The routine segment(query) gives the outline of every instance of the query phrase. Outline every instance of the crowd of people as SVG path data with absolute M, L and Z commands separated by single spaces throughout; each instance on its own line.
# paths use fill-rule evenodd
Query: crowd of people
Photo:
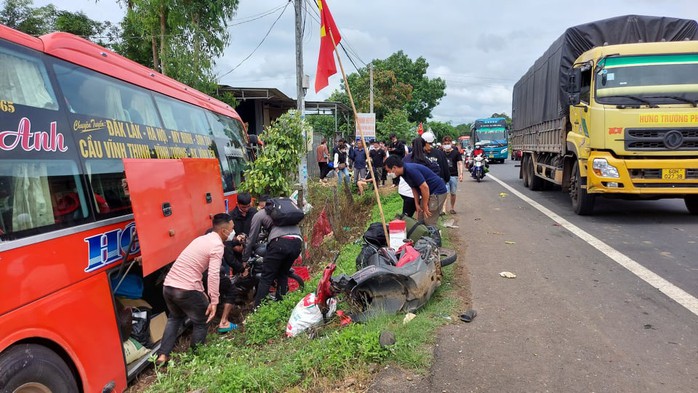
M 428 168 L 444 182 L 445 193 L 440 186 L 428 195 L 438 196 L 432 204 L 438 205 L 438 210 L 429 221 L 445 214 L 456 214 L 455 207 L 458 183 L 463 181 L 464 164 L 461 151 L 454 143 L 450 136 L 445 136 L 440 144 L 436 143 L 436 137 L 432 131 L 427 131 L 415 138 L 409 146 L 392 134 L 388 143 L 372 139 L 367 152 L 361 140 L 357 140 L 353 145 L 344 139 L 339 139 L 330 155 L 325 138 L 317 148 L 316 153 L 320 174 L 320 181 L 326 183 L 333 170 L 337 177 L 337 184 L 340 189 L 346 185 L 351 188 L 354 184 L 359 195 L 363 194 L 370 185 L 385 186 L 389 173 L 392 173 L 392 186 L 397 188 L 404 201 L 403 213 L 411 216 L 417 212 L 421 215 L 423 211 L 422 198 L 419 188 L 407 182 L 405 178 L 411 178 L 410 174 L 415 172 L 408 169 L 408 176 L 389 168 L 398 163 L 418 164 Z M 372 174 L 368 167 L 367 155 L 373 170 Z M 414 198 L 416 191 L 418 198 Z M 374 181 L 373 177 L 379 180 Z
M 163 294 L 168 311 L 168 319 L 156 361 L 156 365 L 167 365 L 178 334 L 186 318 L 190 319 L 193 328 L 190 345 L 192 349 L 204 343 L 208 329 L 207 325 L 217 313 L 219 303 L 223 306 L 217 331 L 223 334 L 238 328 L 229 318 L 234 305 L 239 305 L 248 294 L 241 292 L 232 279 L 243 280 L 250 275 L 249 260 L 261 242 L 266 246 L 261 271 L 261 277 L 256 284 L 254 296 L 254 308 L 258 307 L 269 294 L 271 286 L 276 283 L 275 300 L 281 300 L 288 290 L 288 276 L 291 266 L 301 253 L 302 243 L 300 228 L 296 225 L 277 226 L 265 209 L 269 196 L 264 195 L 257 197 L 257 207 L 253 206 L 251 194 L 241 192 L 237 197 L 237 206 L 229 213 L 220 213 L 213 216 L 211 228 L 204 234 L 194 239 L 180 254 L 168 272 L 163 284 Z
M 237 204 L 231 212 L 217 214 L 212 218 L 211 229 L 195 239 L 183 250 L 170 269 L 164 281 L 163 295 L 168 309 L 168 319 L 156 364 L 163 365 L 168 363 L 179 331 L 188 317 L 193 325 L 190 347 L 195 348 L 205 342 L 209 324 L 217 314 L 220 302 L 222 311 L 217 330 L 223 334 L 238 328 L 231 320 L 230 315 L 233 306 L 240 303 L 240 296 L 233 281 L 248 277 L 250 273 L 249 260 L 262 239 L 267 248 L 263 258 L 261 277 L 257 283 L 253 301 L 255 309 L 269 296 L 271 286 L 276 283 L 275 299 L 280 300 L 288 291 L 288 276 L 291 266 L 301 253 L 303 244 L 299 225 L 277 226 L 265 209 L 269 196 L 258 196 L 256 208 L 249 193 L 240 193 L 237 197 Z M 436 225 L 439 215 L 456 214 L 455 206 L 458 183 L 463 181 L 464 166 L 461 153 L 448 135 L 437 148 L 434 132 L 428 131 L 412 140 L 410 147 L 391 134 L 388 144 L 374 139 L 367 148 L 360 140 L 352 144 L 343 139 L 338 140 L 331 153 L 324 138 L 316 150 L 321 182 L 327 182 L 328 174 L 335 172 L 338 187 L 356 187 L 361 195 L 370 185 L 385 187 L 388 175 L 392 175 L 392 184 L 403 198 L 403 213 L 412 216 L 428 225 Z M 446 200 L 450 201 L 450 209 L 446 209 Z

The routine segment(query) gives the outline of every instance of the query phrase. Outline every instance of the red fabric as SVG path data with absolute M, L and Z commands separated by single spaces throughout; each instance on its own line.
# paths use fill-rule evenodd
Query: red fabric
M 336 268 L 336 266 L 334 263 L 330 263 L 324 270 L 321 278 L 318 284 L 315 301 L 315 305 L 326 305 L 327 300 L 333 296 L 330 279 L 332 274 Z
M 339 44 L 341 40 L 341 36 L 332 16 L 325 0 L 317 0 L 317 2 L 321 17 L 321 24 L 320 35 L 321 39 L 320 46 L 317 70 L 315 80 L 315 91 L 318 92 L 329 84 L 328 79 L 337 72 L 336 64 L 334 58 L 334 52 L 335 46 Z
M 405 244 L 398 249 L 398 253 L 404 251 L 404 252 L 398 261 L 395 267 L 401 267 L 408 263 L 412 262 L 416 260 L 420 257 L 420 253 L 409 244 Z
M 314 225 L 312 234 L 311 243 L 311 247 L 319 247 L 323 240 L 324 236 L 325 236 L 332 232 L 332 229 L 328 218 L 325 209 L 323 208 L 318 219 Z
M 424 130 L 423 131 L 423 126 L 422 122 L 420 122 L 417 129 L 418 135 L 422 136 L 421 135 L 423 134 Z

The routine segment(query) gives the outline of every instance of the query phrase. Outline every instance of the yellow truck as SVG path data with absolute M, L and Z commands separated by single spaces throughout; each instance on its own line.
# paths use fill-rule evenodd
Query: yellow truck
M 533 190 L 543 190 L 554 183 L 570 194 L 573 210 L 579 215 L 593 214 L 595 198 L 600 196 L 633 199 L 683 198 L 690 214 L 698 214 L 698 23 L 694 20 L 660 17 L 629 15 L 594 22 L 569 28 L 534 64 L 515 85 L 513 91 L 511 143 L 513 150 L 522 152 L 520 176 L 525 186 Z

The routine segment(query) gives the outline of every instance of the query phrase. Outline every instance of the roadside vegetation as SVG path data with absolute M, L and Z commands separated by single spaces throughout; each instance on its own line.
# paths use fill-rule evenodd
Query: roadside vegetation
M 436 328 L 450 322 L 458 303 L 452 287 L 453 265 L 444 268 L 443 284 L 435 293 L 428 304 L 417 312 L 417 317 L 403 325 L 404 315 L 383 315 L 364 324 L 352 323 L 342 328 L 336 315 L 326 326 L 291 339 L 284 336 L 286 323 L 296 303 L 307 293 L 315 289 L 325 265 L 331 261 L 330 257 L 323 256 L 311 261 L 312 277 L 304 292 L 298 291 L 288 294 L 283 301 L 266 303 L 256 312 L 247 317 L 244 328 L 224 336 L 210 335 L 207 343 L 195 354 L 188 352 L 175 353 L 168 369 L 157 369 L 151 383 L 142 391 L 153 392 L 190 391 L 212 392 L 227 391 L 260 392 L 294 391 L 303 392 L 325 391 L 344 384 L 346 379 L 366 383 L 372 373 L 389 364 L 421 372 L 426 371 L 432 360 L 431 350 Z M 355 259 L 361 248 L 360 236 L 370 222 L 379 221 L 380 216 L 372 193 L 348 201 L 342 195 L 342 220 L 337 219 L 332 226 L 348 233 L 343 236 L 329 236 L 320 248 L 333 248 L 340 251 L 335 275 L 355 272 Z M 336 196 L 333 188 L 314 183 L 310 192 L 316 215 L 323 207 L 327 208 Z M 386 220 L 390 220 L 401 208 L 402 201 L 395 191 L 382 196 Z M 382 348 L 378 338 L 384 330 L 394 333 L 396 340 L 394 345 Z M 358 219 L 356 212 L 367 211 L 366 219 Z M 338 309 L 344 309 L 344 304 L 339 298 Z M 345 244 L 338 246 L 337 238 L 345 240 Z M 307 222 L 314 223 L 313 217 L 307 217 Z

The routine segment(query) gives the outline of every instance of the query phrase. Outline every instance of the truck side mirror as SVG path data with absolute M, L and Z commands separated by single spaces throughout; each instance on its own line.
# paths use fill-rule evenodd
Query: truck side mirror
M 569 105 L 577 105 L 580 103 L 581 81 L 582 80 L 580 68 L 574 68 L 569 72 L 568 77 L 568 101 Z
M 579 93 L 581 90 L 581 83 L 582 79 L 581 74 L 581 68 L 574 68 L 569 72 L 568 77 L 568 91 L 570 94 Z

